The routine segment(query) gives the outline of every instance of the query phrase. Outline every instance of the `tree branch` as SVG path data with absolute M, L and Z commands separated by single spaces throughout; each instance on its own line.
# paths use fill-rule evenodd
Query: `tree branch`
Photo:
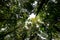
M 38 8 L 36 9 L 38 9 L 36 13 L 37 13 L 37 16 L 39 12 L 42 8 L 44 4 L 46 5 L 47 4 L 49 0 L 42 0 L 40 4 L 40 1 L 38 1 Z
M 14 29 L 13 30 L 8 32 L 4 34 L 1 33 L 0 36 L 0 38 L 4 38 L 5 36 L 15 31 L 16 29 L 20 28 L 21 25 L 20 25 Z

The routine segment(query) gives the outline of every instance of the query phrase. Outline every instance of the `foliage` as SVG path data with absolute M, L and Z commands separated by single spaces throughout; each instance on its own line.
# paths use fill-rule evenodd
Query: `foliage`
M 60 40 L 60 7 L 59 9 L 60 5 L 60 1 L 58 0 L 0 0 L 0 40 L 52 40 L 52 39 L 56 40 Z M 32 18 L 31 16 L 32 14 Z

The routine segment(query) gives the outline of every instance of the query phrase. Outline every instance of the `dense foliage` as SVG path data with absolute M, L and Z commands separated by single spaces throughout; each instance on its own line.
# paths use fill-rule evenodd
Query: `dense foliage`
M 60 40 L 60 0 L 0 0 L 0 40 L 54 40 L 52 39 L 56 40 Z

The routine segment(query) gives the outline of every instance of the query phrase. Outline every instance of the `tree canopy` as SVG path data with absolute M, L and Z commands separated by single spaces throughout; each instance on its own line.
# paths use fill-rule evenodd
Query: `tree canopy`
M 0 0 L 0 40 L 60 40 L 60 0 Z

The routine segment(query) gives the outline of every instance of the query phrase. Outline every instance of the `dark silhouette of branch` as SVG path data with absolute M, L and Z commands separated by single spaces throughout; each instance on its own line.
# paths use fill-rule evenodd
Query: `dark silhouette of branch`
M 37 16 L 39 12 L 42 8 L 44 4 L 46 5 L 47 4 L 49 0 L 42 0 L 40 4 L 40 1 L 38 1 L 38 6 L 36 14 L 37 12 Z
M 15 31 L 16 29 L 20 28 L 21 25 L 20 25 L 14 29 L 13 30 L 8 32 L 4 34 L 1 33 L 0 36 L 0 38 L 4 38 L 5 36 Z

